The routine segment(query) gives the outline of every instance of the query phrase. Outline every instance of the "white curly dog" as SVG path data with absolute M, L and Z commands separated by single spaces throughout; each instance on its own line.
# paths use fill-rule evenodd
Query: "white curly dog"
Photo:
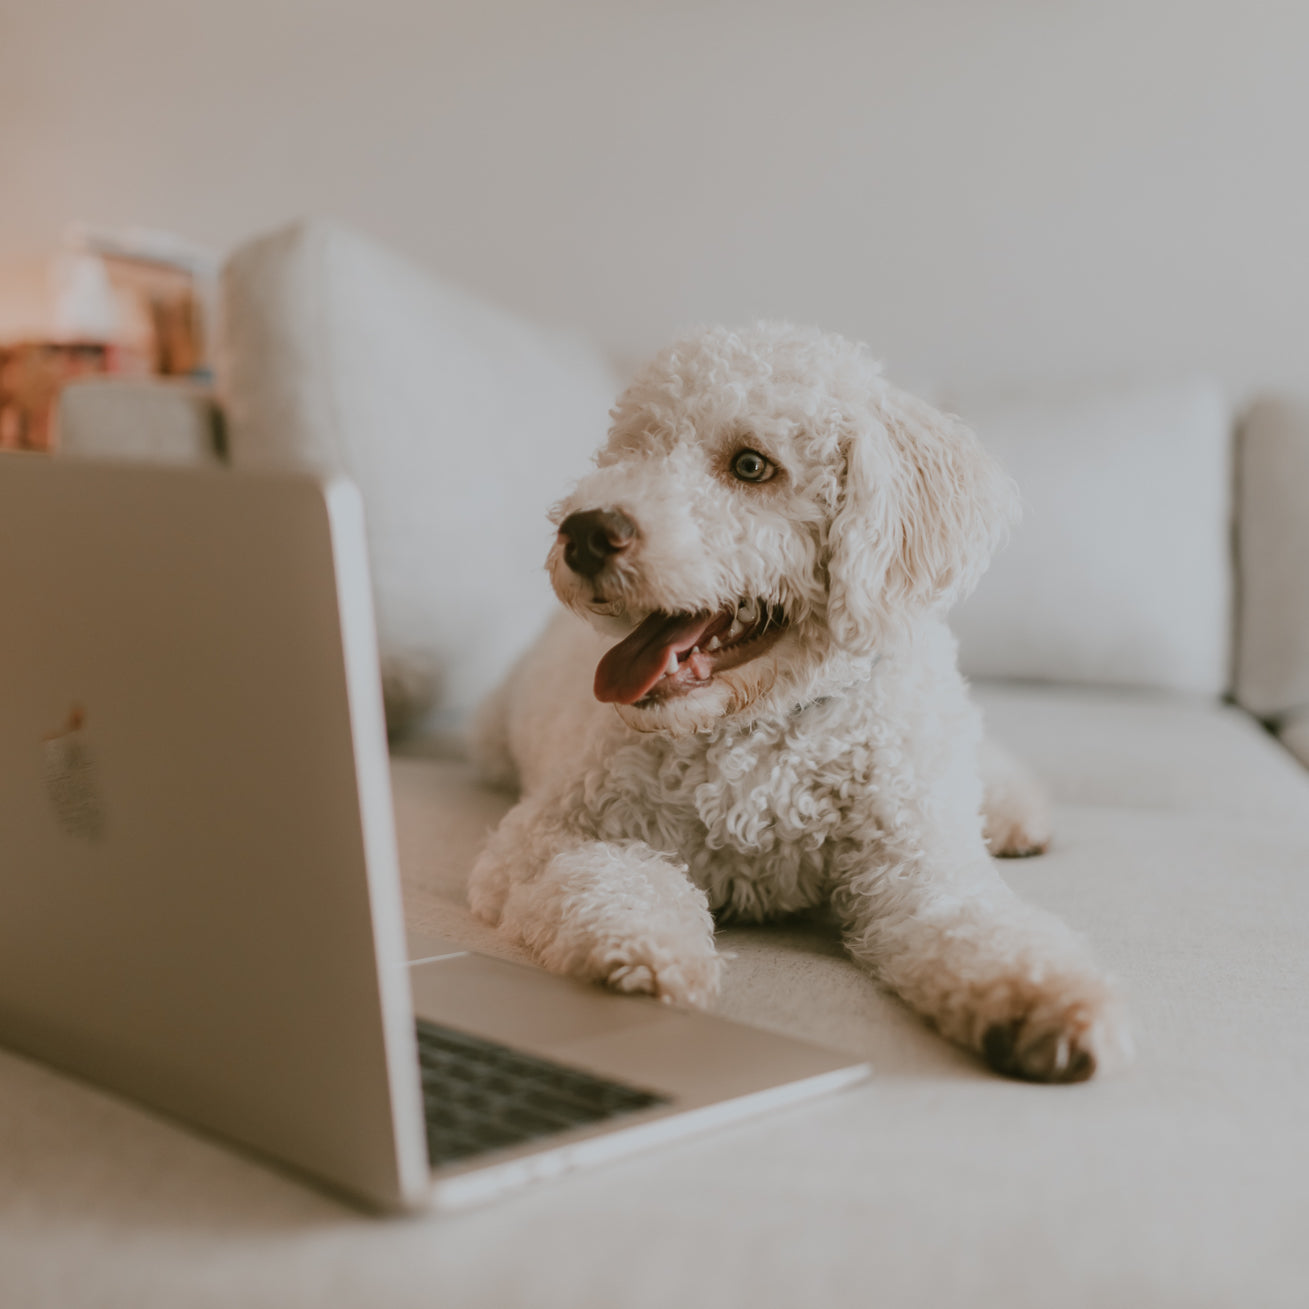
M 555 510 L 557 537 L 547 561 L 554 588 L 566 608 L 478 714 L 474 752 L 495 780 L 519 785 L 522 797 L 493 835 L 470 876 L 470 905 L 549 969 L 684 1003 L 708 1004 L 720 983 L 713 919 L 756 921 L 826 904 L 839 920 L 850 955 L 942 1033 L 1008 1074 L 1041 1081 L 1078 1081 L 1129 1054 L 1120 1002 L 1078 937 L 1055 918 L 1018 900 L 997 873 L 989 853 L 1037 853 L 1050 837 L 1042 792 L 1017 763 L 983 741 L 980 716 L 969 700 L 944 611 L 975 584 L 1016 511 L 1015 489 L 965 426 L 887 383 L 867 350 L 837 336 L 776 323 L 739 331 L 705 329 L 662 352 L 620 397 L 597 466 Z

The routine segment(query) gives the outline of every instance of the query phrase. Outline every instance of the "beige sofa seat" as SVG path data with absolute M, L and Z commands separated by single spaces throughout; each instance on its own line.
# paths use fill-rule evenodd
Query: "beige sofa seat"
M 877 1071 L 868 1084 L 826 1100 L 521 1194 L 477 1212 L 382 1223 L 274 1171 L 11 1055 L 0 1060 L 0 1303 L 156 1306 L 486 1306 L 490 1309 L 613 1309 L 617 1306 L 905 1306 L 1303 1305 L 1309 1272 L 1303 1225 L 1309 1209 L 1309 1022 L 1309 775 L 1241 712 L 1181 697 L 998 687 L 982 694 L 993 727 L 1043 768 L 1058 793 L 1058 843 L 1046 858 L 1002 865 L 1015 887 L 1088 933 L 1129 994 L 1140 1046 L 1137 1066 L 1121 1077 L 1058 1089 L 999 1080 L 931 1033 L 843 958 L 833 930 L 819 920 L 722 933 L 723 948 L 734 952 L 720 1008 L 731 1015 L 868 1055 Z M 409 922 L 511 954 L 467 913 L 461 891 L 468 860 L 509 800 L 480 786 L 456 761 L 397 759 L 393 771 Z

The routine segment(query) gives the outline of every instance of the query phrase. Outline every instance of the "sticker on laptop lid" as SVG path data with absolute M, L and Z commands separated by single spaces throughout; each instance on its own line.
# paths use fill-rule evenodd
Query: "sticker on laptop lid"
M 82 840 L 95 841 L 104 836 L 105 812 L 100 790 L 95 753 L 87 734 L 85 709 L 76 703 L 71 709 L 64 727 L 44 737 L 45 774 L 46 790 L 59 828 L 66 834 Z

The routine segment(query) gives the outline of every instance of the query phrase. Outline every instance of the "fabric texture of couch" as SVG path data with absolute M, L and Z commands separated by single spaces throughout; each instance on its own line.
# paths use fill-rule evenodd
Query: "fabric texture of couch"
M 1274 435 L 1243 440 L 1244 477 L 1223 482 L 1231 430 L 1211 389 L 1195 386 L 1108 397 L 1059 410 L 1049 398 L 970 414 L 1016 462 L 1047 463 L 1050 494 L 1061 494 L 1052 439 L 1110 496 L 1140 443 L 1152 443 L 1154 485 L 1123 530 L 1148 540 L 1150 504 L 1170 483 L 1195 493 L 1195 504 L 1165 507 L 1192 550 L 1165 554 L 1150 585 L 1168 585 L 1186 557 L 1205 570 L 1179 623 L 1192 635 L 1167 663 L 1171 626 L 1151 627 L 1148 603 L 1116 592 L 1093 614 L 1066 602 L 1041 659 L 1085 659 L 1077 634 L 1114 621 L 1125 639 L 1060 683 L 1057 663 L 1024 669 L 1046 683 L 978 683 L 989 726 L 1047 779 L 1056 800 L 1056 844 L 1046 857 L 1001 866 L 1014 888 L 1082 929 L 1121 982 L 1135 1020 L 1139 1060 L 1126 1074 L 1063 1088 L 1004 1081 L 940 1040 L 850 963 L 822 917 L 721 933 L 729 962 L 721 1012 L 867 1056 L 875 1071 L 868 1083 L 825 1100 L 518 1194 L 479 1211 L 385 1222 L 362 1216 L 290 1177 L 14 1056 L 0 1055 L 0 1303 L 20 1305 L 466 1306 L 601 1309 L 679 1304 L 713 1306 L 1301 1306 L 1309 1293 L 1309 1117 L 1305 1110 L 1309 1055 L 1309 774 L 1247 710 L 1221 701 L 1236 643 L 1235 694 L 1309 757 L 1307 597 L 1286 539 L 1299 540 L 1309 502 L 1309 430 L 1280 413 Z M 469 863 L 511 798 L 481 786 L 465 763 L 410 738 L 393 755 L 392 776 L 409 924 L 508 958 L 515 952 L 468 913 L 462 890 Z M 278 382 L 270 412 L 228 390 L 237 463 L 258 439 L 322 441 L 318 368 Z M 468 485 L 491 483 L 522 433 L 511 422 L 487 427 Z M 361 467 L 388 437 L 354 409 L 336 415 Z M 298 335 L 264 337 L 268 365 L 297 369 Z M 996 587 L 996 614 L 1036 575 L 1017 553 L 1011 583 Z M 594 367 L 582 358 L 575 412 L 591 414 Z M 509 355 L 478 382 L 494 391 L 515 386 Z M 1096 462 L 1095 430 L 1122 436 L 1108 470 Z M 350 380 L 360 406 L 378 376 L 373 358 Z M 1038 475 L 1026 487 L 1033 524 L 1047 509 Z M 497 628 L 499 661 L 531 632 Z M 297 278 L 304 231 L 280 247 Z M 1238 512 L 1235 574 L 1225 545 L 1231 508 Z M 560 454 L 540 504 L 570 475 Z M 94 405 L 76 411 L 94 449 Z M 1251 583 L 1269 559 L 1285 580 Z M 459 413 L 476 414 L 471 382 Z M 429 415 L 440 401 L 412 399 Z

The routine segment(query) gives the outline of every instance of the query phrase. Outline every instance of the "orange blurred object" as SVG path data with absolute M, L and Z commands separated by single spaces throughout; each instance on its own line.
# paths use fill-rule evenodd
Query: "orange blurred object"
M 211 308 L 216 261 L 197 248 L 169 234 L 131 229 L 119 232 L 71 227 L 63 250 L 53 255 L 15 264 L 0 281 L 0 449 L 48 451 L 58 441 L 53 415 L 63 385 L 87 375 L 120 374 L 204 377 L 208 375 L 206 315 Z
M 149 361 L 109 343 L 88 341 L 30 341 L 0 345 L 0 450 L 50 451 L 55 438 L 53 415 L 59 392 L 66 383 L 88 375 L 117 374 L 141 375 L 150 372 Z

